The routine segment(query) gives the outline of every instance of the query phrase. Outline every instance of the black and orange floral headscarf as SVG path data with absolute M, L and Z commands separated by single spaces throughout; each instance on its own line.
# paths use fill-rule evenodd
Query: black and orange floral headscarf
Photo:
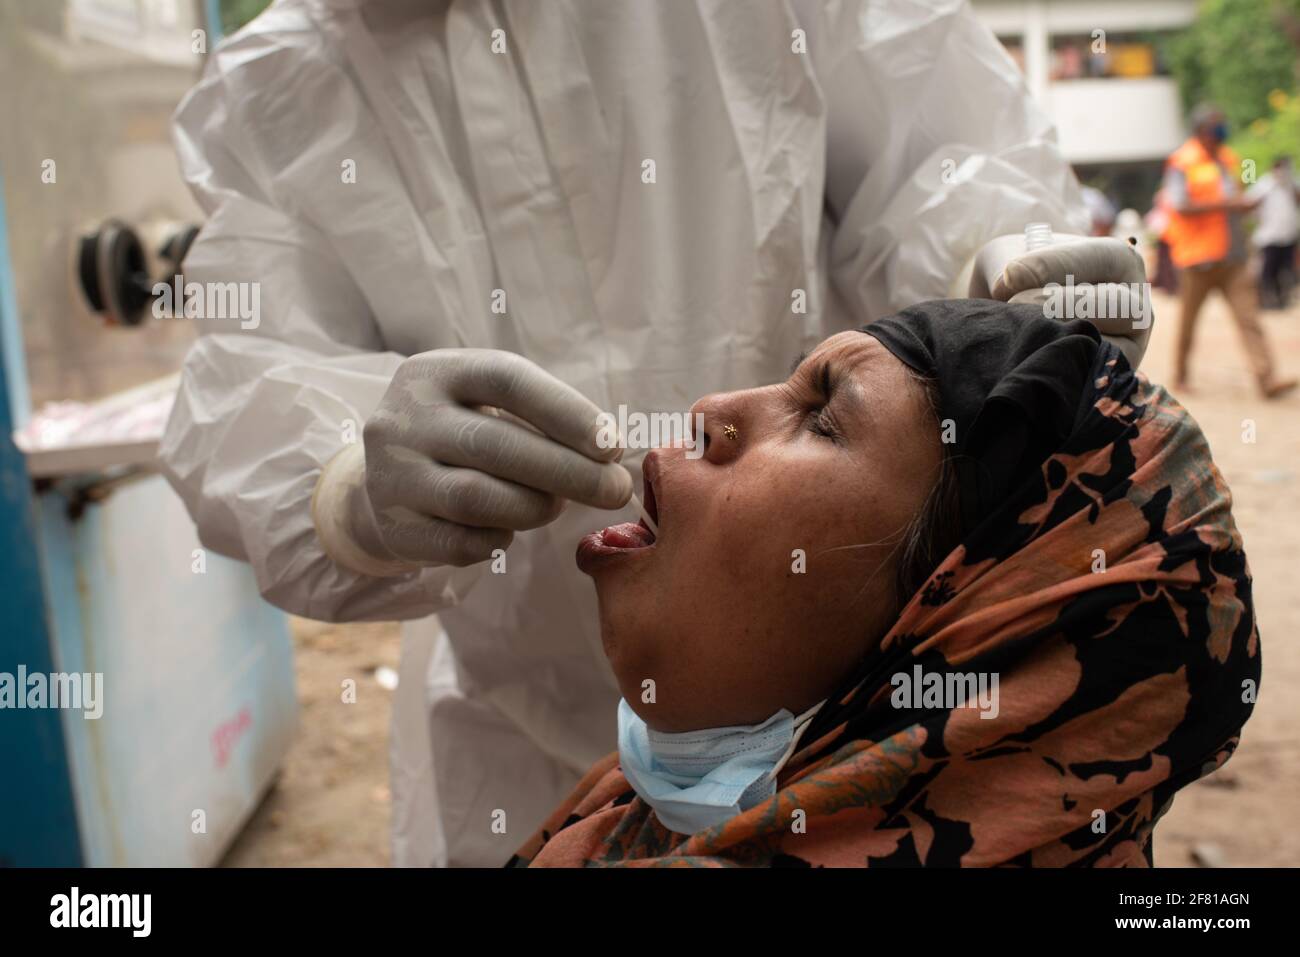
M 1248 566 L 1230 511 L 1231 499 L 1197 424 L 1165 390 L 1148 382 L 1087 324 L 1046 321 L 1037 308 L 968 303 L 925 304 L 867 328 L 903 361 L 939 382 L 941 417 L 954 421 L 964 538 L 902 610 L 894 627 L 822 710 L 780 777 L 774 797 L 713 828 L 688 836 L 669 831 L 633 792 L 612 753 L 597 764 L 510 863 L 539 866 L 1147 866 L 1153 827 L 1180 789 L 1228 760 L 1251 712 L 1261 672 Z M 925 672 L 998 675 L 999 703 L 992 720 L 975 708 L 898 708 L 891 701 L 893 676 L 921 665 Z

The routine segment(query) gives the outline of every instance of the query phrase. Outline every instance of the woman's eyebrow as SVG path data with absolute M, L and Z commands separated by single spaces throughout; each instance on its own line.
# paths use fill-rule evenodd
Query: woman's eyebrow
M 854 379 L 852 373 L 845 373 L 843 367 L 834 365 L 828 360 L 821 365 L 816 380 L 818 391 L 825 404 L 829 405 L 836 396 L 843 396 L 840 400 L 859 412 L 864 418 L 870 418 L 871 414 L 870 406 Z
M 832 396 L 834 384 L 838 381 L 838 377 L 832 375 L 832 370 L 829 360 L 822 364 L 818 378 L 818 385 L 820 394 L 829 402 Z
M 792 364 L 787 375 L 788 378 L 793 375 L 808 356 L 808 350 L 801 351 Z
M 825 403 L 829 404 L 839 385 L 840 377 L 829 359 L 822 362 L 811 378 L 819 396 Z M 807 357 L 808 353 L 805 351 L 792 369 L 792 375 Z M 859 398 L 855 396 L 855 401 Z

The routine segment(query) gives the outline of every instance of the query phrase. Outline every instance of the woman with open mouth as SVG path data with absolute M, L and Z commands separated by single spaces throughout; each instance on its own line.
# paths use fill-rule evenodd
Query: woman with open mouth
M 1147 381 L 1090 323 L 1046 320 L 1039 307 L 966 300 L 923 304 L 821 343 L 782 384 L 701 398 L 703 455 L 658 449 L 644 459 L 644 500 L 652 523 L 614 525 L 583 538 L 576 559 L 596 583 L 604 648 L 620 685 L 619 750 L 596 764 L 512 861 L 513 865 L 1150 866 L 1152 830 L 1176 791 L 1226 762 L 1253 707 L 1261 669 L 1249 574 L 1226 488 L 1198 426 L 1168 393 Z

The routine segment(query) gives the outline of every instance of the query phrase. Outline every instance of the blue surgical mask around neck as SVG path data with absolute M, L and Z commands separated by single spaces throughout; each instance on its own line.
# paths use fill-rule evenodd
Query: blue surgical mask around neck
M 665 827 L 678 833 L 693 834 L 723 822 L 773 796 L 777 774 L 792 754 L 824 700 L 797 717 L 784 708 L 757 726 L 708 729 L 675 734 L 652 731 L 624 700 L 620 701 L 618 713 L 619 751 L 623 773 L 638 795 L 651 806 Z

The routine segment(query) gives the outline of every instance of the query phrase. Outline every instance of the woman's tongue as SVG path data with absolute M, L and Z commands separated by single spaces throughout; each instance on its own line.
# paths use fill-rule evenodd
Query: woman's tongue
M 653 544 L 655 539 L 653 533 L 641 523 L 628 522 L 605 528 L 602 533 L 602 544 L 610 547 L 621 548 L 642 548 Z

